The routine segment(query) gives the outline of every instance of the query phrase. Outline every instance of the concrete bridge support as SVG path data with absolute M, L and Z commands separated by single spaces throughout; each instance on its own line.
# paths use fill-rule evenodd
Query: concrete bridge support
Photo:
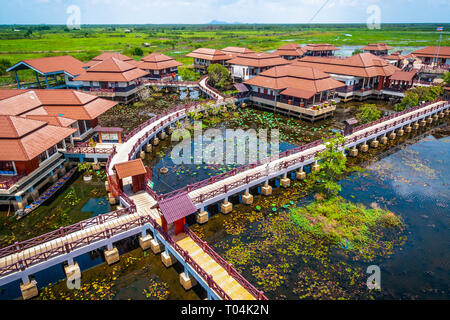
M 306 174 L 303 169 L 303 167 L 299 169 L 296 173 L 296 179 L 299 180 L 305 180 L 306 178 Z
M 153 145 L 156 146 L 159 144 L 159 138 L 155 136 L 153 140 Z
M 232 203 L 228 201 L 228 198 L 226 198 L 222 204 L 220 206 L 220 210 L 222 214 L 227 214 L 231 212 L 232 212 L 233 207 Z
M 208 212 L 203 209 L 197 214 L 196 219 L 197 223 L 199 224 L 203 224 L 209 221 L 209 216 Z
M 78 263 L 73 261 L 73 259 L 69 259 L 68 263 L 69 264 L 64 267 L 64 271 L 66 275 L 68 283 L 70 282 L 76 284 L 77 282 L 80 283 L 81 279 L 81 271 L 79 266 Z
M 151 151 L 152 153 L 152 145 L 149 143 L 148 143 L 145 148 L 146 152 L 150 153 Z
M 145 159 L 145 151 L 140 151 L 139 153 L 139 157 L 142 159 Z
M 427 118 L 427 122 L 428 124 L 432 124 L 433 123 L 433 119 L 431 116 Z
M 388 139 L 385 134 L 380 140 L 380 142 L 381 144 L 386 145 L 388 141 Z
M 349 155 L 352 157 L 357 157 L 358 155 L 358 150 L 355 145 L 353 148 L 349 150 Z
M 397 130 L 397 134 L 400 138 L 401 137 L 403 136 L 405 132 L 403 128 L 401 128 Z
M 151 242 L 153 239 L 151 235 L 141 235 L 139 238 L 139 244 L 143 251 L 148 250 L 151 246 Z
M 280 185 L 284 188 L 288 188 L 290 186 L 291 180 L 287 177 L 287 173 L 286 172 L 283 176 L 283 177 L 280 181 Z
M 372 140 L 370 146 L 371 144 L 371 147 L 376 149 L 377 148 L 379 147 L 379 141 L 377 139 L 373 139 L 375 140 Z
M 119 261 L 120 257 L 119 258 L 119 253 L 117 248 L 112 246 L 113 245 L 108 245 L 108 246 L 107 250 L 104 251 L 104 255 L 105 259 L 109 266 Z
M 163 140 L 167 137 L 166 133 L 163 129 L 163 131 L 161 131 L 160 135 L 160 139 Z
M 369 147 L 365 141 L 361 146 L 360 149 L 362 153 L 364 153 L 368 152 L 369 148 Z
M 445 116 L 448 116 L 450 113 L 450 109 L 446 109 L 444 112 Z
M 418 130 L 419 126 L 419 124 L 420 123 L 416 122 L 414 123 L 412 128 L 414 129 L 412 130 Z
M 185 272 L 181 273 L 180 276 L 180 282 L 183 287 L 185 290 L 189 290 L 194 286 L 198 283 L 197 282 L 195 278 L 188 273 L 186 268 L 185 267 Z
M 168 268 L 170 267 L 177 262 L 177 261 L 174 255 L 167 250 L 166 249 L 163 253 L 162 251 L 161 257 L 162 263 Z
M 396 138 L 396 134 L 393 130 L 389 135 L 389 139 L 391 140 L 395 140 Z
M 22 295 L 23 300 L 28 300 L 34 297 L 38 296 L 39 292 L 37 286 L 37 282 L 34 280 L 30 280 L 28 276 L 24 276 L 26 277 L 22 278 L 22 283 L 20 284 L 20 288 Z
M 261 192 L 264 196 L 268 196 L 272 195 L 272 186 L 269 185 L 269 181 L 266 181 L 264 185 L 261 189 Z
M 242 197 L 242 203 L 247 204 L 245 205 L 249 205 L 253 204 L 254 199 L 253 194 L 252 196 L 249 192 L 249 189 L 247 189 L 245 193 Z
M 422 119 L 420 122 L 420 126 L 423 127 L 425 127 L 427 123 L 425 119 Z
M 317 161 L 316 161 L 314 165 L 311 167 L 311 171 L 314 172 L 318 172 L 320 171 L 320 167 Z
M 411 133 L 412 132 L 412 128 L 410 124 L 409 125 L 405 127 L 405 132 L 407 133 Z
M 150 246 L 153 253 L 156 254 L 160 253 L 163 249 L 164 246 L 162 242 L 160 242 L 157 238 L 153 238 L 150 242 Z

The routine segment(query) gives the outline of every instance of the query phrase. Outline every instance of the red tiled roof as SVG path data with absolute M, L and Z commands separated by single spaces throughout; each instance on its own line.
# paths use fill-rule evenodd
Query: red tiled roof
M 153 53 L 141 59 L 136 65 L 139 68 L 145 70 L 160 70 L 164 69 L 177 67 L 183 65 L 183 64 L 168 56 L 161 53 Z
M 64 127 L 68 127 L 72 124 L 76 122 L 77 120 L 67 118 L 60 116 L 40 115 L 27 114 L 26 117 L 27 119 L 31 119 L 35 120 L 44 121 L 51 125 Z
M 306 50 L 299 45 L 294 43 L 290 43 L 284 45 L 277 49 L 274 53 L 280 56 L 294 56 L 299 57 L 303 56 L 306 52 Z
M 401 81 L 405 81 L 409 82 L 413 80 L 414 77 L 417 73 L 417 71 L 408 71 L 410 72 L 402 71 L 396 71 L 390 78 L 390 80 Z
M 144 165 L 141 159 L 135 159 L 137 160 L 133 160 L 115 164 L 114 167 L 115 170 L 119 179 L 123 179 L 129 177 L 143 174 L 147 173 Z
M 315 95 L 317 93 L 313 91 L 304 90 L 299 88 L 293 88 L 289 87 L 281 92 L 281 94 L 283 94 L 289 96 L 305 99 L 309 99 Z
M 272 68 L 261 73 L 257 76 L 244 82 L 246 84 L 277 90 L 290 88 L 317 93 L 328 90 L 334 89 L 345 86 L 345 84 L 339 81 L 333 79 L 327 74 L 311 67 L 298 66 L 294 65 L 286 65 Z
M 75 78 L 76 81 L 99 81 L 122 82 L 128 82 L 143 77 L 149 73 L 138 68 L 134 65 L 117 59 L 113 57 L 110 57 L 86 70 L 83 74 Z
M 262 67 L 271 67 L 275 66 L 286 65 L 290 63 L 289 61 L 282 58 L 275 54 L 263 53 L 249 53 L 251 54 L 240 55 L 232 59 L 227 61 L 227 64 L 248 66 L 261 68 Z
M 439 48 L 435 46 L 430 46 L 413 52 L 414 55 L 418 57 L 435 57 L 439 51 L 439 57 L 442 58 L 450 59 L 450 47 L 441 47 Z
M 44 89 L 34 90 L 31 89 L 27 90 L 17 90 L 19 94 L 15 95 L 11 95 L 9 90 L 0 90 L 0 115 L 28 116 L 32 115 L 61 116 L 76 120 L 90 120 L 94 119 L 117 104 L 116 102 L 78 91 L 74 90 L 60 89 L 56 89 L 48 90 Z
M 331 45 L 331 44 L 324 43 L 322 44 L 309 44 L 302 48 L 305 50 L 308 51 L 334 51 L 339 50 L 338 48 Z
M 129 57 L 118 52 L 105 52 L 95 57 L 90 61 L 84 64 L 84 67 L 91 67 L 96 64 L 97 64 L 102 61 L 106 60 L 112 57 L 121 61 L 130 62 L 128 63 L 133 63 L 135 60 L 130 57 Z
M 0 154 L 0 160 L 5 161 L 26 161 L 34 158 L 46 150 L 55 145 L 76 131 L 74 128 L 67 128 L 50 125 L 43 121 L 34 120 L 20 117 L 0 115 L 0 148 L 2 151 Z
M 63 56 L 48 57 L 33 59 L 23 60 L 18 63 L 7 70 L 19 70 L 24 68 L 23 64 L 25 63 L 43 74 L 51 73 L 56 72 L 66 72 L 73 76 L 81 74 L 84 70 L 83 68 L 84 64 L 80 61 L 73 57 L 68 55 Z
M 199 48 L 186 55 L 187 57 L 198 58 L 207 60 L 212 61 L 218 61 L 227 60 L 231 58 L 232 56 L 223 52 L 219 50 L 206 48 Z
M 402 53 L 398 52 L 395 52 L 388 55 L 382 57 L 386 60 L 397 60 L 395 61 L 404 60 L 407 58 L 404 56 L 400 54 Z
M 365 47 L 364 47 L 360 50 L 369 51 L 381 51 L 390 50 L 393 48 L 383 43 L 377 43 L 373 44 L 369 44 Z
M 307 56 L 300 59 L 293 63 L 293 65 L 308 66 L 316 68 L 329 74 L 347 75 L 352 76 L 363 77 L 390 76 L 400 69 L 390 64 L 385 60 L 370 53 L 361 53 L 350 57 L 341 59 L 322 57 L 315 57 Z
M 231 46 L 221 49 L 221 51 L 234 57 L 238 55 L 248 54 L 251 53 L 255 53 L 254 51 L 244 47 L 236 47 Z
M 157 205 L 160 209 L 162 213 L 168 224 L 174 223 L 174 222 L 183 218 L 196 212 L 197 210 L 192 201 L 186 192 L 176 196 L 176 197 L 158 201 Z

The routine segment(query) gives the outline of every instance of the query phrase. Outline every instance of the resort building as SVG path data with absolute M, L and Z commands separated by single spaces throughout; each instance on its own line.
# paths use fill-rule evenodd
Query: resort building
M 365 99 L 372 96 L 379 96 L 386 93 L 381 91 L 389 85 L 388 78 L 400 69 L 392 65 L 382 58 L 369 53 L 362 53 L 347 58 L 341 59 L 322 57 L 305 57 L 293 63 L 293 65 L 306 66 L 312 67 L 322 71 L 328 74 L 334 79 L 345 83 L 345 87 L 337 89 L 339 96 L 345 100 L 350 100 L 354 98 Z
M 428 64 L 426 65 L 434 64 L 441 65 L 439 66 L 446 65 L 450 65 L 450 47 L 441 47 L 431 46 L 412 52 L 415 56 L 422 60 L 423 64 Z
M 393 48 L 383 43 L 376 43 L 374 44 L 369 44 L 361 49 L 364 52 L 370 53 L 377 56 L 384 56 L 389 54 L 389 50 L 390 50 Z
M 401 51 L 396 51 L 398 52 L 395 52 L 385 56 L 382 57 L 391 64 L 401 69 L 408 64 L 408 61 L 406 57 L 401 54 Z
M 276 66 L 280 66 L 289 64 L 290 62 L 286 60 L 275 54 L 263 53 L 249 53 L 251 54 L 240 55 L 234 58 L 227 61 L 231 68 L 231 74 L 234 80 L 244 81 L 250 79 L 253 77 L 266 70 Z
M 183 64 L 168 56 L 161 53 L 152 53 L 143 58 L 138 62 L 134 64 L 139 68 L 149 73 L 145 78 L 160 80 L 176 80 L 178 76 L 178 67 Z
M 136 61 L 130 57 L 129 57 L 118 52 L 105 52 L 95 57 L 88 62 L 84 64 L 83 68 L 87 69 L 94 65 L 98 63 L 106 60 L 110 58 L 114 58 L 118 60 L 130 63 L 132 63 Z
M 134 65 L 117 59 L 113 57 L 107 59 L 94 65 L 88 69 L 82 74 L 76 78 L 77 81 L 81 81 L 83 83 L 82 90 L 96 95 L 125 103 L 131 102 L 136 99 L 139 92 L 143 89 L 143 85 L 142 80 L 150 73 L 138 68 Z
M 274 53 L 287 60 L 292 60 L 301 58 L 306 55 L 306 50 L 299 45 L 294 43 L 290 43 L 282 46 L 275 51 Z
M 194 71 L 203 74 L 207 74 L 207 68 L 212 64 L 219 64 L 227 66 L 226 61 L 232 58 L 232 55 L 226 53 L 219 50 L 206 48 L 199 48 L 186 55 L 188 57 L 192 57 L 194 60 Z
M 221 51 L 229 55 L 233 58 L 239 55 L 243 55 L 251 53 L 255 53 L 254 51 L 247 48 L 241 47 L 234 47 L 231 46 L 221 49 Z
M 346 86 L 342 82 L 332 79 L 329 75 L 312 67 L 307 66 L 287 65 L 283 66 L 278 66 L 262 72 L 257 76 L 244 82 L 250 89 L 251 93 L 250 100 L 256 105 L 274 112 L 279 112 L 311 121 L 314 121 L 328 117 L 332 115 L 338 102 L 336 89 Z
M 302 48 L 306 51 L 305 55 L 308 56 L 319 56 L 321 57 L 334 56 L 335 52 L 335 51 L 340 50 L 330 44 L 309 44 Z
M 0 205 L 13 205 L 15 210 L 23 209 L 29 201 L 37 200 L 42 189 L 46 188 L 48 184 L 57 181 L 66 171 L 68 164 L 65 160 L 63 153 L 74 144 L 74 141 L 86 138 L 95 131 L 98 116 L 112 107 L 117 103 L 73 90 L 0 90 L 0 147 L 2 151 L 0 155 Z
M 13 66 L 6 70 L 9 72 L 14 72 L 18 89 L 37 88 L 78 88 L 83 85 L 79 82 L 74 80 L 74 78 L 82 73 L 84 64 L 80 61 L 71 56 L 68 55 L 64 56 L 60 56 L 23 60 L 17 63 Z M 25 70 L 34 74 L 35 81 L 26 83 L 21 81 L 19 71 L 22 71 Z

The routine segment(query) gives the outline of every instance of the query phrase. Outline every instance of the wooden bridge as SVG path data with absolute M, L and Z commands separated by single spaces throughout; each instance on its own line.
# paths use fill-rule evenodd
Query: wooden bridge
M 271 193 L 270 179 L 281 177 L 281 186 L 288 187 L 293 172 L 298 179 L 304 179 L 304 166 L 312 165 L 312 170 L 319 170 L 317 155 L 325 148 L 321 140 L 284 152 L 265 161 L 246 165 L 164 195 L 159 195 L 149 188 L 144 192 L 132 195 L 119 191 L 119 200 L 125 208 L 114 212 L 99 216 L 5 248 L 0 249 L 0 285 L 22 278 L 21 290 L 25 299 L 37 294 L 36 284 L 30 281 L 30 275 L 53 265 L 67 262 L 66 271 L 68 277 L 76 273 L 77 265 L 73 259 L 81 254 L 100 248 L 106 247 L 105 258 L 108 263 L 113 263 L 119 260 L 118 249 L 113 247 L 113 243 L 140 233 L 140 244 L 143 249 L 151 248 L 155 253 L 164 252 L 160 255 L 164 264 L 168 267 L 177 261 L 184 266 L 184 271 L 180 276 L 180 281 L 187 290 L 196 283 L 205 288 L 209 299 L 266 299 L 263 293 L 251 285 L 229 264 L 188 228 L 184 226 L 183 231 L 175 236 L 169 234 L 162 226 L 161 212 L 154 207 L 158 202 L 186 193 L 200 213 L 204 213 L 206 206 L 223 200 L 221 211 L 226 213 L 232 210 L 232 204 L 228 200 L 229 196 L 243 192 L 247 203 L 252 203 L 253 197 L 249 192 L 250 187 L 261 185 L 262 193 L 267 195 Z M 448 101 L 435 101 L 418 106 L 354 129 L 346 138 L 346 143 L 342 151 L 354 156 L 358 151 L 357 146 L 363 152 L 367 151 L 368 143 L 373 147 L 388 140 L 437 120 L 449 114 L 450 105 Z M 113 168 L 115 164 L 134 159 L 138 153 L 144 150 L 145 145 L 163 137 L 171 124 L 186 117 L 187 110 L 199 107 L 191 104 L 173 109 L 146 122 L 127 136 L 123 145 L 109 155 L 107 163 L 107 171 L 109 175 L 114 175 Z

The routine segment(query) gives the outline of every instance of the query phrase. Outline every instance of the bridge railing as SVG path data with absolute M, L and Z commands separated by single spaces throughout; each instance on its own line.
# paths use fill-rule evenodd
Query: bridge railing
M 113 150 L 113 148 L 107 148 L 89 147 L 74 147 L 67 150 L 66 153 L 73 154 L 110 154 Z
M 83 230 L 92 226 L 96 226 L 115 219 L 123 215 L 128 214 L 133 212 L 132 208 L 127 208 L 118 210 L 91 218 L 81 221 L 72 225 L 60 228 L 39 236 L 30 239 L 15 243 L 9 246 L 0 249 L 0 258 L 13 254 L 15 254 L 32 247 L 40 245 L 46 242 L 54 240 L 60 238 L 77 231 Z
M 228 274 L 232 277 L 258 300 L 269 300 L 265 296 L 263 292 L 258 290 L 250 283 L 233 267 L 231 263 L 229 263 L 218 254 L 208 245 L 206 241 L 201 240 L 195 233 L 186 226 L 185 225 L 184 231 L 191 239 L 201 247 L 204 252 L 210 256 L 222 267 L 226 270 Z

